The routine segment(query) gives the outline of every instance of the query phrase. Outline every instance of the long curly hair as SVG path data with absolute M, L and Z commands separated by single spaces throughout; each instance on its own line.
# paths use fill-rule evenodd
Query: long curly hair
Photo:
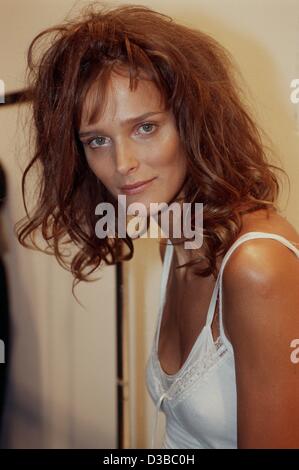
M 128 5 L 113 8 L 91 4 L 74 19 L 66 19 L 64 23 L 44 30 L 33 39 L 28 50 L 28 91 L 31 102 L 34 133 L 34 156 L 23 173 L 22 192 L 26 214 L 15 226 L 19 242 L 24 246 L 39 249 L 34 236 L 38 231 L 47 244 L 46 252 L 53 254 L 62 266 L 72 272 L 74 278 L 73 289 L 78 282 L 91 280 L 88 276 L 102 264 L 110 265 L 133 258 L 134 250 L 130 236 L 101 239 L 95 235 L 96 216 L 91 210 L 97 202 L 114 202 L 110 194 L 89 168 L 78 134 L 84 102 L 89 89 L 97 81 L 97 97 L 89 111 L 89 123 L 94 122 L 101 108 L 111 72 L 120 63 L 128 68 L 130 76 L 130 88 L 134 89 L 140 71 L 144 71 L 158 88 L 168 108 L 172 110 L 187 159 L 187 177 L 184 184 L 186 203 L 204 202 L 203 256 L 197 260 L 198 268 L 197 273 L 202 276 L 216 275 L 216 257 L 225 253 L 237 237 L 241 229 L 241 214 L 259 209 L 277 209 L 276 203 L 280 187 L 275 170 L 285 173 L 282 169 L 267 162 L 266 152 L 268 148 L 262 140 L 261 132 L 242 100 L 242 91 L 234 74 L 237 70 L 229 53 L 215 40 L 203 32 L 177 23 L 170 17 L 144 6 Z M 37 190 L 36 205 L 30 216 L 26 201 L 27 175 L 33 168 L 40 169 Z M 64 244 L 78 248 L 72 255 L 64 253 Z M 129 253 L 123 254 L 122 244 L 128 245 Z

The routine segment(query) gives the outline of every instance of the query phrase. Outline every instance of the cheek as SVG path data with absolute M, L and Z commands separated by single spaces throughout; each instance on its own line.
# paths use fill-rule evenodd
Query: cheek
M 179 142 L 176 136 L 175 137 L 164 139 L 156 145 L 151 148 L 148 154 L 148 159 L 152 164 L 165 170 L 169 169 L 180 168 L 184 166 L 184 161 L 185 159 Z
M 177 180 L 183 178 L 185 174 L 186 170 L 186 158 L 183 150 L 179 142 L 171 142 L 167 147 L 161 159 L 163 162 L 166 171 L 171 172 L 173 178 Z

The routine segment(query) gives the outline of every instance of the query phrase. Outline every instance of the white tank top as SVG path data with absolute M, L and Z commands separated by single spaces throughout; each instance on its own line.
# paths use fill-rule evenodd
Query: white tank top
M 299 257 L 299 250 L 289 241 L 276 233 L 259 232 L 255 231 L 247 233 L 237 239 L 226 253 L 222 261 L 209 305 L 206 322 L 195 342 L 188 357 L 179 371 L 175 374 L 169 375 L 164 372 L 158 360 L 158 344 L 162 313 L 165 301 L 165 292 L 172 255 L 174 248 L 170 241 L 166 248 L 162 271 L 159 312 L 157 318 L 154 338 L 150 354 L 146 364 L 146 383 L 147 389 L 156 407 L 151 442 L 151 448 L 155 448 L 155 437 L 160 408 L 165 415 L 166 426 L 162 448 L 186 449 L 191 448 L 237 448 L 237 402 L 234 355 L 232 346 L 224 332 L 222 317 L 222 276 L 224 268 L 231 254 L 242 243 L 253 238 L 271 238 L 281 242 Z M 211 329 L 217 297 L 219 289 L 219 313 L 220 335 L 214 343 Z

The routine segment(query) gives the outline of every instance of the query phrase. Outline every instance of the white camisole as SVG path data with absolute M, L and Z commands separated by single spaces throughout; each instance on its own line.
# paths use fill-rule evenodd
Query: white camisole
M 207 448 L 237 448 L 237 402 L 234 355 L 232 345 L 225 335 L 222 320 L 222 277 L 224 268 L 231 254 L 242 243 L 253 238 L 268 238 L 275 239 L 283 244 L 295 253 L 299 260 L 299 249 L 285 238 L 275 233 L 259 232 L 255 231 L 246 233 L 235 241 L 223 258 L 211 298 L 205 325 L 196 340 L 187 359 L 179 371 L 175 374 L 166 374 L 161 367 L 158 357 L 158 343 L 162 314 L 165 301 L 165 292 L 172 255 L 174 248 L 170 241 L 166 248 L 162 271 L 160 297 L 160 307 L 156 322 L 155 333 L 150 354 L 146 364 L 146 383 L 147 389 L 156 407 L 151 442 L 151 448 L 155 448 L 155 436 L 157 429 L 157 422 L 160 409 L 166 416 L 166 426 L 162 448 L 186 449 Z M 219 313 L 220 335 L 214 343 L 211 329 L 217 297 L 219 289 Z

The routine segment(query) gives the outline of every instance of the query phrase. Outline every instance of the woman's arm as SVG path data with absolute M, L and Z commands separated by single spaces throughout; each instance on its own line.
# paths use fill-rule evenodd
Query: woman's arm
M 225 331 L 233 346 L 235 356 L 237 392 L 238 448 L 299 448 L 299 363 L 292 362 L 291 357 L 292 349 L 290 345 L 292 340 L 299 337 L 299 259 L 285 246 L 274 240 L 259 240 L 249 241 L 232 255 L 224 271 L 223 278 L 223 319 Z

